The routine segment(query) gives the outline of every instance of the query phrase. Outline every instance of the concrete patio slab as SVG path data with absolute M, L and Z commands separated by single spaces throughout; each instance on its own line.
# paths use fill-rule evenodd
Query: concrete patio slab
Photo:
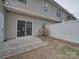
M 3 47 L 2 54 L 4 58 L 18 54 L 29 51 L 36 48 L 49 44 L 45 42 L 36 37 L 30 37 L 28 38 L 23 38 L 19 39 L 21 38 L 18 39 L 10 40 L 6 42 L 3 43 Z

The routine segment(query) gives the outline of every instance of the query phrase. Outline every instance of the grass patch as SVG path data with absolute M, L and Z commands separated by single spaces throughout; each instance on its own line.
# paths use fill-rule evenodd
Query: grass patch
M 60 49 L 60 50 L 64 56 L 65 59 L 75 59 L 73 58 L 78 59 L 79 59 L 79 49 L 68 47 L 64 47 Z

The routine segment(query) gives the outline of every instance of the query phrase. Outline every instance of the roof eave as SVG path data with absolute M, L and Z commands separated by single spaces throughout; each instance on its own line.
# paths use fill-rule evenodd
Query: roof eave
M 60 22 L 60 20 L 56 20 L 49 17 L 45 17 L 47 16 L 42 15 L 32 12 L 18 8 L 8 5 L 4 4 L 2 5 L 8 10 L 14 12 L 23 14 L 34 17 L 42 19 L 46 20 L 45 19 L 53 22 L 57 22 L 56 23 Z

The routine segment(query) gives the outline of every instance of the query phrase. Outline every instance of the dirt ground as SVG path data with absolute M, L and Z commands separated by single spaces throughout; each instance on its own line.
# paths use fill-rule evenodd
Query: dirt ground
M 48 42 L 48 45 L 35 49 L 32 50 L 24 53 L 13 56 L 6 58 L 7 59 L 79 59 L 79 53 L 78 55 L 79 51 L 79 44 L 69 42 L 61 40 L 62 39 L 58 39 L 49 37 L 39 37 L 40 39 L 46 42 Z

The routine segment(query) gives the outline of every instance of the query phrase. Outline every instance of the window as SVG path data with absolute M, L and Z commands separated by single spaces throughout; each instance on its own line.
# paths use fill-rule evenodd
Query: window
M 68 16 L 67 14 L 66 19 L 70 19 L 71 18 L 69 14 Z
M 57 9 L 57 14 L 55 14 L 59 17 L 61 17 L 61 11 Z
M 32 35 L 32 22 L 20 21 L 19 19 L 17 22 L 17 37 L 22 37 L 30 35 Z
M 32 22 L 26 22 L 26 35 L 32 35 Z
M 26 3 L 28 1 L 26 0 L 18 0 L 24 3 Z
M 3 3 L 8 5 L 9 4 L 8 0 L 3 0 Z
M 48 0 L 44 0 L 44 12 L 47 12 L 48 10 Z
M 74 17 L 71 17 L 72 20 L 78 20 Z

